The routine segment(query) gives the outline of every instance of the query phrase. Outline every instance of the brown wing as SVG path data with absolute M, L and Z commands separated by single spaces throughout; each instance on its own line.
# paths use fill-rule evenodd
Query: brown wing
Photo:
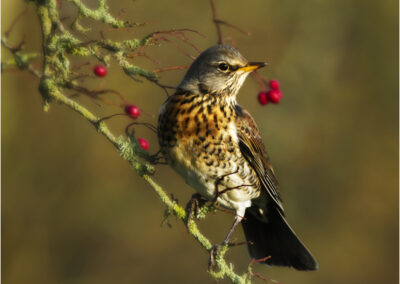
M 258 128 L 250 114 L 244 109 L 238 105 L 237 105 L 235 110 L 237 117 L 236 121 L 237 133 L 239 140 L 239 145 L 242 153 L 251 166 L 256 172 L 264 188 L 268 193 L 270 197 L 283 214 L 284 212 L 281 197 L 278 190 L 279 185 L 276 179 L 271 165 L 260 135 Z

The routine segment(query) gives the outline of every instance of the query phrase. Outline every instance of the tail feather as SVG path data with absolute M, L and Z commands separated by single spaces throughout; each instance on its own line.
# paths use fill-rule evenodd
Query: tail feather
M 299 270 L 318 270 L 318 264 L 311 254 L 298 238 L 288 224 L 282 215 L 276 210 L 270 210 L 268 218 L 268 222 L 263 222 L 256 217 L 252 211 L 246 210 L 245 218 L 242 221 L 244 231 L 247 241 L 249 242 L 248 247 L 249 252 L 252 258 L 261 259 L 269 256 L 269 258 L 263 262 L 270 265 L 285 266 L 291 266 Z

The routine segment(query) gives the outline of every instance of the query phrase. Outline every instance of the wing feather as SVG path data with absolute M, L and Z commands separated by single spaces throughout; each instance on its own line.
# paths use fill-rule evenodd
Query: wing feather
M 282 214 L 284 213 L 281 197 L 278 190 L 279 186 L 275 176 L 259 132 L 258 128 L 250 114 L 244 109 L 238 105 L 235 108 L 237 117 L 236 122 L 237 133 L 239 140 L 239 146 L 243 155 L 251 166 L 256 172 L 261 182 L 263 189 L 265 189 L 277 207 L 278 207 Z

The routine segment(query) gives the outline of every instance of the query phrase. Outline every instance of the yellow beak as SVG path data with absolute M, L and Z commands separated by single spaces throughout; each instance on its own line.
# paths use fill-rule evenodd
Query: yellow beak
M 268 65 L 266 62 L 249 62 L 247 65 L 237 69 L 237 71 L 248 72 L 250 72 L 258 69 Z

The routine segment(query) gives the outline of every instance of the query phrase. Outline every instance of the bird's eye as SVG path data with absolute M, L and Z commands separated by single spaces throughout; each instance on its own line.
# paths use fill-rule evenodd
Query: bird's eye
M 218 65 L 218 69 L 220 69 L 222 71 L 226 71 L 230 68 L 229 67 L 226 63 L 221 63 Z

